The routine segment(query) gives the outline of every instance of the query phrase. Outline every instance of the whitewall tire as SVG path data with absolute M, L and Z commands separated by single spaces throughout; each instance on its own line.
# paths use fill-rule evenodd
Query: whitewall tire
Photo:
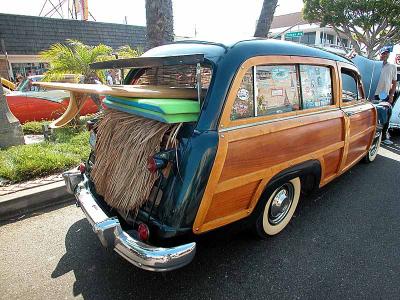
M 256 224 L 258 228 L 258 234 L 263 237 L 275 235 L 282 231 L 289 223 L 296 209 L 299 200 L 301 189 L 301 184 L 300 179 L 297 177 L 282 184 L 272 192 L 265 205 L 262 213 L 262 217 L 258 219 L 258 224 Z
M 364 159 L 365 162 L 370 163 L 374 161 L 378 153 L 380 146 L 382 138 L 382 134 L 381 133 L 377 139 L 376 137 L 370 148 Z

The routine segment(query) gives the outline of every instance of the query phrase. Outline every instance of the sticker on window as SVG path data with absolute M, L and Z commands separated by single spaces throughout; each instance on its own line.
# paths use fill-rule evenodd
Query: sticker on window
M 237 96 L 239 99 L 244 101 L 249 99 L 250 94 L 248 90 L 243 88 L 242 88 L 238 90 Z
M 272 79 L 276 81 L 281 81 L 286 80 L 289 76 L 289 72 L 288 68 L 284 67 L 276 67 L 271 70 L 272 75 Z

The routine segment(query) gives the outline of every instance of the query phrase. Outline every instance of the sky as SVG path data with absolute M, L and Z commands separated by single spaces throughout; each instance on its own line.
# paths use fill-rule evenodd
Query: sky
M 174 26 L 175 35 L 182 36 L 194 37 L 197 31 L 196 38 L 216 40 L 220 39 L 243 38 L 253 36 L 257 19 L 261 10 L 263 0 L 173 0 Z M 145 7 L 145 0 L 113 0 L 109 1 L 101 0 L 88 0 L 89 11 L 98 22 L 124 23 L 126 16 L 128 24 L 146 26 Z M 39 16 L 40 11 L 46 0 L 15 0 L 13 1 L 7 1 L 7 5 L 1 6 L 1 13 L 29 15 Z M 303 5 L 303 0 L 279 0 L 275 15 L 279 15 L 301 11 Z M 48 0 L 44 8 L 44 13 L 49 12 L 52 7 Z M 57 4 L 60 0 L 51 0 L 53 4 Z M 63 13 L 66 18 L 66 5 Z M 56 13 L 53 17 L 57 17 Z

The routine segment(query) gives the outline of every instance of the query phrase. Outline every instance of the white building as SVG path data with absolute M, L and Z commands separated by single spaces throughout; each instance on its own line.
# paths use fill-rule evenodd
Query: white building
M 327 48 L 327 49 L 342 53 L 347 52 L 342 48 L 344 47 L 348 50 L 352 49 L 348 39 L 343 35 L 337 35 L 333 28 L 329 27 L 320 27 L 320 23 L 314 23 L 310 24 L 302 18 L 302 13 L 300 12 L 290 14 L 275 16 L 271 25 L 269 37 L 279 39 L 296 42 L 304 44 Z

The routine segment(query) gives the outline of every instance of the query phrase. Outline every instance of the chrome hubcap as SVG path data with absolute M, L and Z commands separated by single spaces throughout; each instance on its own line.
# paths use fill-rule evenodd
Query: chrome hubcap
M 277 190 L 271 202 L 268 217 L 270 223 L 274 225 L 279 224 L 286 216 L 290 208 L 293 201 L 294 191 L 294 186 L 290 183 L 286 183 Z
M 371 147 L 369 151 L 369 153 L 370 157 L 374 157 L 376 154 L 379 148 L 380 137 L 379 136 Z

